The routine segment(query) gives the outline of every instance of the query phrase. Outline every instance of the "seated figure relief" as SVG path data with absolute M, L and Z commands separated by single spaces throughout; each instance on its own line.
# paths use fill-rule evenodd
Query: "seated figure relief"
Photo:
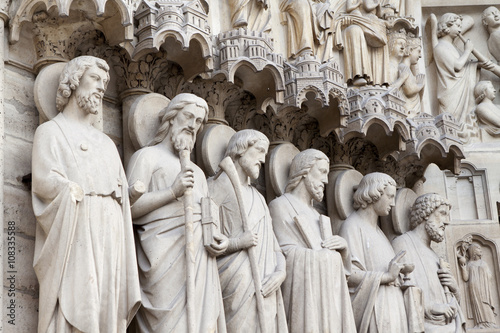
M 333 236 L 330 219 L 317 211 L 313 205 L 313 201 L 322 202 L 325 185 L 328 181 L 329 160 L 325 154 L 315 149 L 308 149 L 296 155 L 291 163 L 288 181 L 284 194 L 270 203 L 269 207 L 273 221 L 274 232 L 287 260 L 287 276 L 282 286 L 283 296 L 289 331 L 298 333 L 307 332 L 357 332 L 354 320 L 346 278 L 351 268 L 350 254 L 345 240 L 339 236 Z
M 432 333 L 458 333 L 465 332 L 465 320 L 459 304 L 460 297 L 457 282 L 447 267 L 447 263 L 443 262 L 431 248 L 431 242 L 443 242 L 445 226 L 449 223 L 450 205 L 447 200 L 434 193 L 429 193 L 417 198 L 410 212 L 410 230 L 392 241 L 394 251 L 406 251 L 406 256 L 401 260 L 413 263 L 415 268 L 412 274 L 412 281 L 422 290 L 424 303 L 425 332 Z
M 269 32 L 271 29 L 270 23 L 271 15 L 269 5 L 271 1 L 267 0 L 228 0 L 231 17 L 231 24 L 233 29 L 241 28 L 245 28 L 252 31 L 265 32 Z
M 474 110 L 479 126 L 485 130 L 489 134 L 493 136 L 500 136 L 500 107 L 492 102 L 496 96 L 496 90 L 491 82 L 492 81 L 479 81 L 474 88 L 474 95 L 477 104 Z
M 407 36 L 406 32 L 403 28 L 402 30 L 392 32 L 388 34 L 388 44 L 390 56 L 389 57 L 389 66 L 388 70 L 389 80 L 392 86 L 396 84 L 396 82 L 400 76 L 399 73 L 399 66 L 403 59 L 404 58 L 407 45 Z

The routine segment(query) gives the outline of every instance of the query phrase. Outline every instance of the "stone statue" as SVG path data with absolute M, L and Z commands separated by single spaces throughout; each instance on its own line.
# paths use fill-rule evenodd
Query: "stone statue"
M 259 176 L 261 165 L 265 160 L 269 144 L 267 137 L 260 132 L 253 130 L 242 130 L 233 135 L 228 144 L 223 162 L 227 162 L 217 178 L 209 178 L 209 188 L 212 198 L 220 206 L 221 230 L 229 239 L 229 245 L 225 253 L 217 259 L 228 332 L 286 332 L 287 328 L 280 286 L 286 276 L 286 262 L 274 235 L 271 218 L 265 199 L 250 183 L 250 179 L 255 179 Z
M 439 243 L 444 240 L 444 228 L 449 223 L 450 207 L 448 201 L 437 194 L 431 193 L 419 196 L 412 207 L 410 215 L 410 226 L 411 230 L 394 239 L 392 244 L 395 251 L 407 251 L 402 261 L 410 262 L 415 265 L 412 281 L 422 290 L 424 297 L 425 332 L 454 333 L 465 332 L 465 319 L 462 314 L 459 303 L 459 290 L 456 280 L 446 267 L 441 267 L 441 263 L 444 264 L 430 246 L 432 241 Z
M 56 103 L 59 114 L 37 128 L 33 144 L 33 176 L 32 191 L 33 208 L 37 219 L 34 264 L 34 268 L 40 284 L 40 298 L 38 332 L 124 332 L 141 303 L 127 182 L 116 146 L 110 138 L 92 126 L 92 117 L 101 111 L 103 96 L 109 80 L 109 67 L 104 60 L 88 56 L 81 56 L 67 63 L 60 77 Z
M 194 332 L 226 332 L 221 294 L 215 256 L 225 251 L 228 245 L 227 238 L 215 232 L 212 243 L 204 246 L 202 227 L 201 199 L 208 196 L 208 189 L 204 172 L 194 164 L 181 169 L 181 155 L 185 150 L 190 151 L 194 146 L 196 135 L 208 118 L 208 106 L 204 100 L 192 94 L 179 94 L 172 99 L 169 104 L 161 113 L 161 124 L 152 142 L 132 155 L 127 171 L 129 182 L 141 181 L 146 184 L 147 192 L 132 206 L 132 214 L 136 228 L 137 253 L 143 304 L 135 317 L 138 332 L 187 332 L 189 323 L 195 322 Z M 186 212 L 181 198 L 188 190 L 192 190 L 193 239 L 192 243 L 195 255 L 194 268 L 195 304 L 190 304 L 186 301 L 189 282 L 186 281 L 186 271 L 189 267 L 185 255 L 187 239 L 185 224 Z M 193 321 L 188 322 L 189 311 L 193 312 Z
M 481 259 L 482 255 L 482 249 L 480 245 L 472 241 L 471 237 L 468 242 L 463 243 L 464 250 L 458 257 L 459 266 L 463 280 L 467 282 L 468 292 L 469 318 L 473 318 L 476 329 L 495 328 L 500 328 L 496 323 L 496 315 L 492 296 L 491 287 L 494 279 L 490 270 L 486 262 Z
M 363 177 L 353 197 L 355 210 L 343 223 L 340 230 L 340 236 L 346 239 L 352 258 L 352 272 L 348 282 L 351 294 L 351 299 L 358 333 L 375 332 L 408 332 L 408 324 L 403 295 L 400 285 L 399 274 L 404 266 L 400 262 L 405 252 L 401 252 L 396 255 L 389 241 L 378 225 L 378 216 L 387 216 L 390 212 L 395 203 L 396 183 L 391 176 L 381 173 L 370 173 Z
M 473 94 L 473 90 L 476 80 L 476 74 L 477 64 L 469 61 L 473 49 L 473 45 L 471 41 L 467 40 L 463 52 L 461 52 L 452 44 L 462 31 L 462 16 L 451 13 L 446 13 L 441 16 L 438 23 L 434 14 L 431 14 L 431 24 L 433 32 L 433 56 L 435 60 L 437 71 L 437 96 L 439 104 L 439 113 L 443 113 L 447 112 L 453 115 L 459 124 L 469 123 L 469 113 L 474 106 Z
M 402 61 L 399 65 L 398 72 L 398 78 L 393 85 L 401 90 L 406 102 L 405 107 L 408 112 L 408 117 L 412 118 L 416 115 L 421 112 L 421 100 L 425 83 L 425 75 L 418 73 L 417 63 L 421 57 L 421 40 L 419 37 L 415 37 L 410 34 L 408 37 L 405 51 L 405 55 Z
M 345 76 L 348 84 L 356 86 L 362 86 L 368 84 L 389 84 L 388 72 L 389 62 L 389 55 L 387 45 L 386 23 L 377 16 L 377 12 L 380 8 L 380 0 L 346 0 L 346 14 L 340 16 L 337 22 L 335 35 L 337 48 L 343 49 L 344 57 Z
M 399 77 L 399 66 L 402 61 L 405 54 L 406 47 L 407 43 L 407 38 L 406 33 L 403 28 L 402 30 L 392 32 L 388 34 L 389 59 L 389 66 L 388 70 L 389 80 L 392 86 Z
M 289 332 L 357 332 L 354 320 L 346 278 L 351 268 L 350 254 L 345 240 L 332 234 L 330 219 L 318 213 L 313 206 L 313 200 L 320 202 L 323 200 L 324 186 L 328 182 L 329 158 L 319 150 L 308 149 L 296 155 L 292 162 L 285 194 L 271 202 L 269 207 L 273 221 L 274 231 L 287 260 L 287 276 L 282 287 Z
M 280 11 L 282 14 L 282 21 L 287 25 L 288 57 L 295 58 L 306 55 L 314 55 L 318 57 L 323 61 L 327 61 L 330 57 L 332 48 L 331 39 L 332 32 L 331 28 L 333 16 L 329 8 L 330 4 L 329 0 L 282 0 L 280 4 Z
M 485 9 L 482 14 L 482 22 L 489 34 L 489 37 L 487 43 L 489 51 L 497 61 L 500 61 L 500 11 L 495 7 L 492 6 Z
M 477 104 L 474 111 L 479 124 L 487 133 L 493 136 L 500 136 L 500 108 L 492 102 L 496 96 L 496 91 L 491 81 L 479 81 L 474 88 L 474 96 Z
M 262 32 L 268 32 L 271 30 L 270 21 L 271 14 L 269 8 L 270 0 L 228 0 L 231 14 L 231 24 L 234 29 L 241 28 L 247 28 L 248 30 Z

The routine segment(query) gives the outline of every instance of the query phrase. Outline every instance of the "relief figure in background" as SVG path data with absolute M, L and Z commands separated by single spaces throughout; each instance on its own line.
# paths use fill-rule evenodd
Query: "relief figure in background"
M 407 36 L 405 30 L 401 29 L 400 31 L 394 31 L 388 34 L 388 44 L 390 56 L 389 57 L 389 66 L 388 70 L 389 80 L 391 83 L 391 87 L 395 84 L 399 76 L 399 66 L 405 56 L 405 52 L 407 44 Z
M 346 277 L 350 272 L 351 265 L 350 254 L 345 239 L 332 234 L 330 219 L 317 211 L 313 206 L 313 201 L 322 202 L 325 184 L 328 182 L 329 158 L 319 150 L 308 149 L 296 155 L 292 161 L 287 185 L 284 194 L 270 203 L 269 207 L 273 221 L 274 231 L 287 260 L 287 276 L 282 288 L 289 331 L 298 333 L 307 332 L 334 332 L 355 333 L 356 330 Z
M 220 208 L 221 230 L 229 239 L 229 247 L 217 260 L 228 332 L 287 332 L 287 328 L 280 286 L 285 279 L 286 271 L 286 262 L 273 232 L 271 216 L 265 199 L 250 182 L 258 178 L 262 164 L 268 151 L 269 141 L 265 135 L 255 130 L 246 129 L 238 132 L 231 137 L 217 176 L 209 179 L 209 190 L 214 201 Z
M 202 225 L 201 200 L 208 196 L 208 188 L 204 172 L 193 163 L 181 169 L 181 154 L 192 149 L 195 143 L 197 133 L 206 122 L 208 115 L 208 107 L 206 101 L 192 94 L 184 94 L 176 95 L 161 113 L 161 124 L 152 142 L 132 155 L 127 172 L 129 182 L 142 181 L 146 186 L 146 193 L 136 201 L 132 208 L 132 214 L 136 232 L 137 253 L 143 304 L 136 315 L 136 327 L 138 332 L 187 332 L 190 324 L 187 317 L 188 311 L 192 311 L 195 332 L 225 332 L 225 324 L 220 286 L 215 256 L 226 250 L 228 244 L 227 239 L 222 235 L 215 233 L 213 243 L 204 247 Z M 189 189 L 193 193 L 193 246 L 196 259 L 194 263 L 195 280 L 194 287 L 195 303 L 190 305 L 187 301 L 187 288 L 186 273 L 188 263 L 185 256 L 186 246 L 185 208 L 181 199 Z
M 387 46 L 387 37 L 385 21 L 379 18 L 380 8 L 380 0 L 346 0 L 346 14 L 340 15 L 336 25 L 335 33 L 336 45 L 339 49 L 343 49 L 344 57 L 345 76 L 347 83 L 356 86 L 363 86 L 367 84 L 380 85 L 389 83 L 388 71 L 389 63 L 389 54 Z
M 467 283 L 468 295 L 468 310 L 469 318 L 473 318 L 474 322 L 474 328 L 480 329 L 491 328 L 499 328 L 496 319 L 497 314 L 493 304 L 493 297 L 491 289 L 494 278 L 486 262 L 482 260 L 482 248 L 478 243 L 474 242 L 470 238 L 469 242 L 463 242 L 464 250 L 462 254 L 458 256 L 458 260 L 461 273 L 463 280 Z
M 496 90 L 491 82 L 492 81 L 479 81 L 474 88 L 474 96 L 477 104 L 474 111 L 480 127 L 484 129 L 489 134 L 493 136 L 500 136 L 500 107 L 494 104 L 493 101 L 496 96 Z
M 141 303 L 127 181 L 116 146 L 109 137 L 92 126 L 92 117 L 102 111 L 102 101 L 109 79 L 109 66 L 104 60 L 88 56 L 75 58 L 66 64 L 61 75 L 56 100 L 57 109 L 60 113 L 51 120 L 39 126 L 35 134 L 33 145 L 33 176 L 32 191 L 33 209 L 37 219 L 34 262 L 34 269 L 40 284 L 40 295 L 38 332 L 124 332 Z
M 392 177 L 383 173 L 370 173 L 363 177 L 353 197 L 355 211 L 349 215 L 342 225 L 340 231 L 340 236 L 346 239 L 352 258 L 352 272 L 348 282 L 351 294 L 351 300 L 358 333 L 375 332 L 399 332 L 404 333 L 408 332 L 408 323 L 402 290 L 400 288 L 400 272 L 404 266 L 400 261 L 405 253 L 401 252 L 396 255 L 389 241 L 378 225 L 379 216 L 388 216 L 395 203 L 396 183 Z
M 413 263 L 415 268 L 412 274 L 412 281 L 422 290 L 424 302 L 425 328 L 425 333 L 460 333 L 465 332 L 465 320 L 459 304 L 459 291 L 457 282 L 446 266 L 447 266 L 431 248 L 431 242 L 443 242 L 445 235 L 445 226 L 449 223 L 450 205 L 447 200 L 434 193 L 429 193 L 418 197 L 413 206 L 410 213 L 410 226 L 411 230 L 395 238 L 392 243 L 394 251 L 407 251 L 402 261 Z
M 233 29 L 245 28 L 251 31 L 268 32 L 271 30 L 270 21 L 271 15 L 269 7 L 271 0 L 228 0 L 231 14 L 231 24 Z
M 497 8 L 492 6 L 485 9 L 482 14 L 482 22 L 489 34 L 489 37 L 487 43 L 489 51 L 494 58 L 498 61 L 500 61 L 500 10 Z

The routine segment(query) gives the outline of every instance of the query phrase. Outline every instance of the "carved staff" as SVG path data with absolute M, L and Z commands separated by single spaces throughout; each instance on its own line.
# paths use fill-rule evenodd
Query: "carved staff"
M 240 180 L 236 169 L 231 157 L 228 156 L 221 161 L 219 165 L 220 169 L 224 171 L 227 175 L 235 191 L 236 196 L 240 212 L 244 232 L 249 230 L 248 220 L 244 202 Z M 261 291 L 262 287 L 261 282 L 261 278 L 257 258 L 256 250 L 253 246 L 247 249 L 250 262 L 255 291 L 256 300 L 259 317 L 260 330 L 263 333 L 267 332 L 264 315 L 264 300 Z
M 186 245 L 185 249 L 186 263 L 186 306 L 187 310 L 188 332 L 191 333 L 195 333 L 196 329 L 195 307 L 195 249 L 194 245 L 193 214 L 193 197 L 192 188 L 187 188 L 184 193 L 183 200 L 185 215 L 185 233 Z M 190 163 L 190 152 L 187 148 L 179 152 L 181 168 L 181 172 L 184 172 Z

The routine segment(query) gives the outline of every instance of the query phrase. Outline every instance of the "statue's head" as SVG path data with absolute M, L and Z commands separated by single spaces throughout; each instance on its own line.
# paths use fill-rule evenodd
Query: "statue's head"
M 384 173 L 375 172 L 365 175 L 362 179 L 353 197 L 353 207 L 356 209 L 364 209 L 372 204 L 378 216 L 387 216 L 395 203 L 396 183 L 392 177 Z
M 444 13 L 440 18 L 438 22 L 437 31 L 438 38 L 448 35 L 450 32 L 450 28 L 454 25 L 458 25 L 458 27 L 461 27 L 462 20 L 462 16 L 452 13 Z M 458 32 L 461 32 L 461 28 L 460 31 Z
M 208 119 L 208 106 L 205 100 L 193 94 L 187 93 L 182 93 L 175 96 L 170 102 L 167 107 L 160 112 L 160 116 L 161 124 L 154 138 L 149 145 L 153 146 L 164 141 L 166 137 L 170 134 L 170 139 L 177 151 L 185 149 L 192 150 L 195 142 L 196 136 Z
M 229 156 L 235 164 L 239 163 L 245 174 L 252 179 L 257 179 L 259 175 L 261 166 L 265 161 L 265 157 L 269 147 L 269 139 L 262 133 L 252 129 L 247 129 L 236 132 L 231 138 L 226 149 L 225 157 Z
M 60 113 L 64 110 L 73 94 L 79 107 L 88 112 L 96 115 L 102 103 L 103 96 L 109 82 L 109 67 L 105 60 L 91 56 L 80 56 L 68 62 L 61 73 L 56 98 L 56 108 Z
M 496 91 L 491 81 L 479 81 L 474 88 L 474 95 L 476 104 L 479 104 L 486 98 L 490 100 L 494 100 L 496 96 Z
M 405 55 L 405 51 L 407 43 L 407 35 L 405 29 L 400 29 L 402 30 L 392 32 L 388 34 L 388 43 L 390 55 L 394 57 L 402 57 Z
M 469 247 L 468 246 L 467 253 L 470 261 L 480 260 L 482 257 L 482 249 L 480 245 L 474 242 L 473 241 Z
M 446 199 L 435 193 L 428 193 L 418 197 L 412 207 L 410 214 L 410 226 L 411 230 L 415 229 L 419 224 L 425 223 L 425 229 L 433 242 L 440 242 L 444 240 L 444 231 L 446 226 L 449 222 L 451 204 Z
M 290 169 L 288 181 L 285 190 L 286 194 L 292 192 L 302 182 L 304 182 L 305 187 L 314 200 L 320 202 L 323 200 L 325 184 L 328 184 L 329 159 L 323 152 L 315 149 L 308 149 L 299 153 L 293 158 Z
M 410 57 L 410 61 L 411 65 L 414 65 L 418 63 L 418 61 L 421 57 L 421 52 L 422 48 L 421 43 L 421 38 L 411 34 L 408 35 L 405 52 L 405 57 Z
M 493 6 L 490 6 L 483 11 L 481 16 L 482 22 L 483 25 L 488 28 L 489 27 L 499 27 L 500 25 L 500 13 L 499 9 Z

